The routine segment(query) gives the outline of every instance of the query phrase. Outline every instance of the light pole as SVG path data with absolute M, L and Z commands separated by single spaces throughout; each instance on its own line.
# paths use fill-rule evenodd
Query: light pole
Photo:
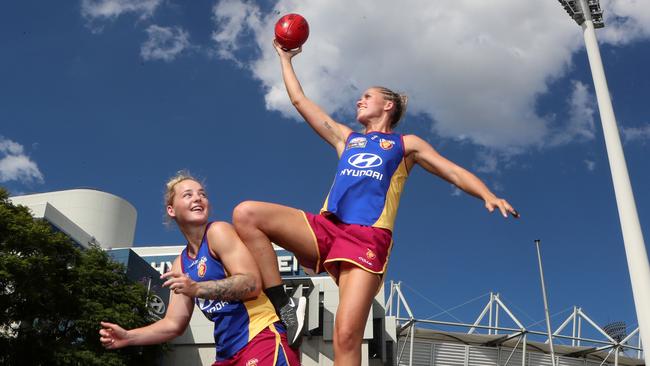
M 534 240 L 537 252 L 541 283 L 545 314 L 545 318 L 547 327 L 548 338 L 551 356 L 552 366 L 556 366 L 555 360 L 555 356 L 553 342 L 552 331 L 550 321 L 550 315 L 548 303 L 548 299 L 546 291 L 543 271 L 542 264 L 540 246 L 540 240 Z
M 603 67 L 595 32 L 595 28 L 603 28 L 602 13 L 599 0 L 558 0 L 572 18 L 582 27 L 599 109 L 617 204 L 631 282 L 637 317 L 644 349 L 645 364 L 650 365 L 650 330 L 650 267 L 627 168 Z

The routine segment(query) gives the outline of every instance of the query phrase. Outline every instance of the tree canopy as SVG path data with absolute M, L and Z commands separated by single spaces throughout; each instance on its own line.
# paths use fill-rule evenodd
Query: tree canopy
M 54 228 L 44 220 L 34 219 L 26 207 L 13 205 L 8 199 L 8 192 L 0 186 L 0 364 L 9 366 L 14 365 L 133 365 L 156 364 L 160 357 L 163 346 L 131 347 L 115 351 L 105 351 L 99 341 L 99 322 L 103 320 L 118 323 L 128 329 L 145 325 L 153 321 L 147 308 L 147 290 L 141 284 L 132 282 L 126 277 L 124 266 L 112 261 L 104 251 L 97 247 L 86 249 L 79 248 L 65 235 Z

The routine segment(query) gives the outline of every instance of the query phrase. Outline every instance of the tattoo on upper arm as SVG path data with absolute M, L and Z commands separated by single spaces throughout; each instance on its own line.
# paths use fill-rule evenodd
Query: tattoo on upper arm
M 239 274 L 220 280 L 200 282 L 200 286 L 202 290 L 198 297 L 206 299 L 216 299 L 225 301 L 238 300 L 243 300 L 249 297 L 251 293 L 255 291 L 256 288 L 255 281 L 251 276 L 244 274 Z
M 340 140 L 339 136 L 335 133 L 333 126 L 328 123 L 328 121 L 323 121 L 323 124 L 327 130 L 328 129 L 331 132 L 332 136 L 336 138 L 338 140 Z

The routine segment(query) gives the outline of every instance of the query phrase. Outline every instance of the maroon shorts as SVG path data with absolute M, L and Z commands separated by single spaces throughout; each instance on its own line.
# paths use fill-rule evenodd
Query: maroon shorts
M 382 276 L 385 272 L 392 244 L 392 235 L 390 230 L 376 227 L 353 224 L 345 224 L 332 215 L 313 214 L 304 212 L 307 221 L 311 229 L 318 254 L 318 258 L 315 262 L 298 258 L 301 264 L 317 273 L 328 272 L 338 284 L 341 262 L 349 262 L 369 272 Z
M 297 350 L 289 347 L 286 337 L 286 333 L 279 333 L 273 325 L 271 325 L 256 335 L 247 345 L 228 360 L 217 361 L 211 366 L 300 366 L 300 357 Z

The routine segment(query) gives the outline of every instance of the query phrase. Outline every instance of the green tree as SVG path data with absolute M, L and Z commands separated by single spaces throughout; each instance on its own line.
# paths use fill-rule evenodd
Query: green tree
M 83 250 L 76 247 L 67 236 L 54 230 L 47 222 L 33 218 L 26 207 L 13 205 L 8 199 L 8 192 L 0 186 L 0 365 L 140 365 L 157 364 L 164 346 L 131 347 L 115 351 L 105 351 L 99 341 L 99 321 L 104 320 L 118 323 L 128 328 L 138 327 L 152 322 L 146 304 L 147 290 L 140 284 L 127 280 L 123 266 L 112 261 L 100 247 Z

